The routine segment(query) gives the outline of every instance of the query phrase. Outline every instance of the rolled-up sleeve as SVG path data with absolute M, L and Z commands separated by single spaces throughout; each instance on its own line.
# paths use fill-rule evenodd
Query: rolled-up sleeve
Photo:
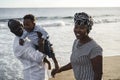
M 39 63 L 42 62 L 42 61 L 45 56 L 41 51 L 40 53 L 37 49 L 36 51 L 33 47 L 26 47 L 22 46 L 21 48 L 23 48 L 19 50 L 18 55 L 20 53 L 22 55 L 17 56 L 18 58 L 25 59 Z

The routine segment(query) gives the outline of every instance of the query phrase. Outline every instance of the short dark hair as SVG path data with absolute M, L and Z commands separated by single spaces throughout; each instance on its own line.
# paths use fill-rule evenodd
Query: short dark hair
M 24 16 L 23 19 L 29 19 L 33 21 L 35 21 L 35 16 L 31 14 L 28 14 Z
M 14 19 L 10 19 L 8 22 L 8 27 L 10 28 L 15 27 L 22 26 L 22 25 L 19 21 Z

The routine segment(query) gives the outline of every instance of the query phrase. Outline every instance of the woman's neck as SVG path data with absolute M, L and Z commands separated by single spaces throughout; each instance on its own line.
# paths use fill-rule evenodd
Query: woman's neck
M 81 44 L 84 44 L 92 40 L 89 36 L 85 36 L 84 38 L 80 39 L 79 40 Z

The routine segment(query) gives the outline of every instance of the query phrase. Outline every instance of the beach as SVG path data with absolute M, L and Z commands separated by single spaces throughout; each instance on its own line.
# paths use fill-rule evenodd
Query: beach
M 119 68 L 120 68 L 119 64 L 120 54 L 120 44 L 119 46 L 120 40 L 120 9 L 119 7 L 117 8 L 0 8 L 0 49 L 0 80 L 24 80 L 23 77 L 23 66 L 21 62 L 16 58 L 13 52 L 13 43 L 15 36 L 15 35 L 11 33 L 8 27 L 8 20 L 11 19 L 16 19 L 23 23 L 23 19 L 22 19 L 24 15 L 30 13 L 36 16 L 36 25 L 40 25 L 42 27 L 48 32 L 50 41 L 53 45 L 54 51 L 57 59 L 60 65 L 62 66 L 70 62 L 70 58 L 72 51 L 72 47 L 73 43 L 76 38 L 73 31 L 74 27 L 74 14 L 77 12 L 85 12 L 89 14 L 93 17 L 94 21 L 94 24 L 91 31 L 90 30 L 89 36 L 93 39 L 103 48 L 104 64 L 104 74 L 103 79 L 106 80 L 120 80 L 120 72 Z M 74 78 L 72 70 L 57 74 L 55 79 L 49 79 L 52 80 L 74 80 Z M 52 59 L 47 58 L 51 61 L 52 67 L 53 69 L 54 65 Z M 108 57 L 110 56 L 119 56 L 117 57 Z
M 104 57 L 103 60 L 103 80 L 120 80 L 120 56 L 112 56 L 108 57 Z M 48 79 L 51 80 L 75 80 L 74 75 L 72 70 L 67 71 L 63 72 L 62 72 L 56 75 L 55 78 Z

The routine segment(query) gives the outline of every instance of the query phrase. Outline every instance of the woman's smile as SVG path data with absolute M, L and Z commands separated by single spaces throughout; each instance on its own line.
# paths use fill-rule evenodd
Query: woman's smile
M 76 33 L 76 37 L 80 37 L 80 33 Z

